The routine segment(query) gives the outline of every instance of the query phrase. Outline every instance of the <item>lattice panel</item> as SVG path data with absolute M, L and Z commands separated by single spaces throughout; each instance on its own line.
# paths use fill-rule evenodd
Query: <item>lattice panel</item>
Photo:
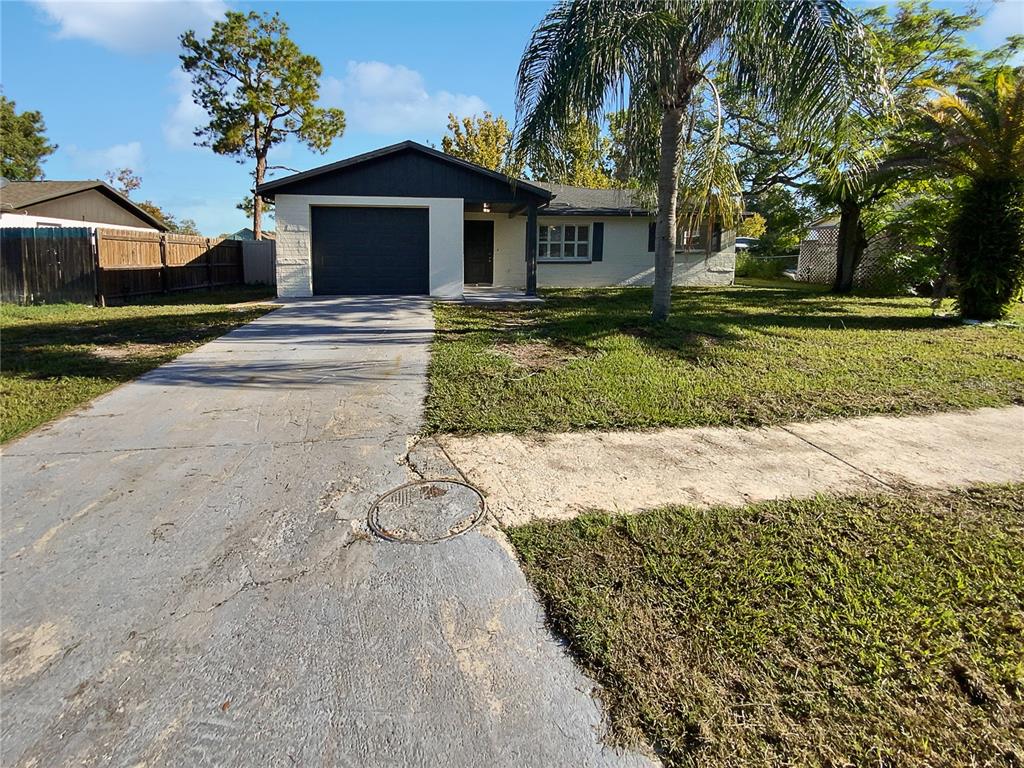
M 814 230 L 815 239 L 805 239 L 800 243 L 797 270 L 797 278 L 802 281 L 823 284 L 830 284 L 834 282 L 836 271 L 836 260 L 838 248 L 838 226 L 832 227 L 822 227 Z
M 806 239 L 800 243 L 797 271 L 797 279 L 801 281 L 830 285 L 835 281 L 838 246 L 838 226 L 818 228 L 814 231 L 817 239 Z M 885 251 L 884 237 L 873 240 L 868 246 L 854 275 L 854 283 L 856 287 L 869 288 L 884 280 L 886 271 L 884 262 L 880 257 Z

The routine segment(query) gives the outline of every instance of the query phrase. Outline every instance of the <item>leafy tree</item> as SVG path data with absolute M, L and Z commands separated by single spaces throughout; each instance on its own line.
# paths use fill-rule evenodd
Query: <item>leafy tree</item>
M 770 0 L 661 0 L 657 2 L 560 0 L 536 28 L 521 61 L 516 81 L 521 149 L 547 146 L 582 114 L 597 120 L 610 96 L 629 103 L 628 135 L 646 137 L 655 129 L 658 136 L 657 216 L 653 318 L 663 320 L 669 316 L 676 240 L 677 208 L 688 128 L 696 113 L 705 113 L 701 84 L 710 85 L 716 76 L 737 82 L 757 98 L 769 114 L 795 132 L 819 136 L 873 85 L 881 91 L 871 43 L 858 19 L 838 0 L 793 0 L 784 4 Z M 731 191 L 733 180 L 725 177 L 721 140 L 708 141 L 704 155 L 707 167 L 692 177 L 707 186 L 699 197 L 711 197 L 711 185 L 719 185 L 719 199 Z
M 933 8 L 927 1 L 903 0 L 894 16 L 885 6 L 865 10 L 864 23 L 876 31 L 879 52 L 892 89 L 894 109 L 888 113 L 851 111 L 840 121 L 831 141 L 812 152 L 811 165 L 815 180 L 812 191 L 823 205 L 837 205 L 840 213 L 836 276 L 832 291 L 846 294 L 853 289 L 854 275 L 870 240 L 863 213 L 887 198 L 889 191 L 931 164 L 930 157 L 916 153 L 903 153 L 900 149 L 914 125 L 911 118 L 927 97 L 929 85 L 936 82 L 954 82 L 967 76 L 968 67 L 975 62 L 976 52 L 964 43 L 963 34 L 981 22 L 974 8 L 961 14 L 945 8 Z
M 944 168 L 967 182 L 958 195 L 956 213 L 950 227 L 950 243 L 958 281 L 958 303 L 962 316 L 984 320 L 996 319 L 1004 316 L 1011 301 L 1020 295 L 1024 282 L 1024 68 L 1013 70 L 1006 68 L 983 82 L 962 84 L 954 91 L 944 90 L 923 112 L 928 135 L 923 144 Z
M 453 114 L 448 115 L 448 134 L 442 138 L 442 152 L 517 178 L 523 176 L 524 162 L 522 157 L 513 153 L 513 136 L 506 120 L 501 116 L 495 117 L 489 112 L 485 111 L 482 117 L 473 116 L 460 119 Z
M 107 182 L 122 194 L 127 197 L 141 186 L 142 182 L 141 178 L 131 168 L 120 168 L 107 172 L 104 176 Z
M 193 30 L 186 31 L 180 39 L 184 51 L 180 56 L 183 68 L 192 78 L 194 100 L 210 115 L 209 123 L 195 130 L 200 146 L 209 146 L 215 153 L 237 157 L 241 163 L 255 160 L 253 175 L 256 187 L 263 183 L 267 171 L 275 167 L 268 165 L 269 151 L 292 136 L 317 152 L 324 153 L 344 131 L 345 121 L 342 109 L 317 107 L 322 66 L 315 57 L 302 53 L 288 35 L 288 27 L 278 14 L 266 15 L 228 11 L 224 19 L 215 23 L 208 38 L 201 41 Z M 253 230 L 257 238 L 261 235 L 262 199 L 253 192 Z
M 42 162 L 57 150 L 57 145 L 51 144 L 45 136 L 46 127 L 41 113 L 37 111 L 25 111 L 17 114 L 15 102 L 0 93 L 0 146 L 2 146 L 2 167 L 0 173 L 4 178 L 15 181 L 29 181 L 43 178 Z
M 808 231 L 807 223 L 818 217 L 820 212 L 811 199 L 797 194 L 786 186 L 775 185 L 760 194 L 749 204 L 749 209 L 763 216 L 766 222 L 766 231 L 760 238 L 756 248 L 757 256 L 780 256 L 792 253 L 806 235 Z
M 753 213 L 742 220 L 737 227 L 737 235 L 752 238 L 760 238 L 767 230 L 767 221 L 764 216 L 758 213 Z
M 925 153 L 907 150 L 920 126 L 917 117 L 921 106 L 928 101 L 932 84 L 951 86 L 1001 63 L 1020 49 L 1024 38 L 1012 37 L 1004 47 L 980 54 L 966 42 L 965 34 L 979 25 L 981 18 L 973 8 L 960 13 L 948 8 L 934 7 L 926 0 L 903 0 L 893 14 L 886 5 L 865 10 L 860 19 L 872 32 L 891 95 L 890 109 L 879 109 L 871 103 L 852 103 L 828 134 L 811 142 L 780 129 L 745 94 L 728 91 L 730 144 L 738 151 L 739 172 L 754 200 L 768 190 L 784 187 L 801 196 L 813 198 L 814 206 L 841 214 L 834 291 L 842 293 L 852 290 L 854 274 L 871 239 L 885 235 L 885 227 L 900 221 L 906 235 L 913 227 L 895 211 L 871 213 L 876 208 L 889 206 L 906 207 L 906 201 L 892 193 L 913 188 L 915 197 L 931 198 L 936 206 L 944 205 L 946 182 L 927 183 L 935 165 Z M 933 260 L 936 252 L 929 250 L 927 258 Z
M 195 235 L 202 235 L 195 221 L 189 218 L 177 219 L 149 200 L 137 203 L 138 207 L 142 209 L 165 224 L 170 232 L 178 234 Z
M 572 123 L 558 136 L 553 144 L 534 148 L 529 152 L 527 160 L 532 176 L 536 180 L 589 188 L 607 188 L 612 186 L 608 156 L 610 141 L 601 135 L 600 125 L 586 118 L 581 118 Z
M 633 133 L 629 111 L 624 109 L 611 112 L 606 115 L 608 130 L 608 144 L 607 153 L 610 166 L 610 174 L 618 186 L 633 187 L 651 187 L 656 185 L 658 146 L 658 135 L 656 130 L 649 130 L 644 135 L 644 146 L 639 146 L 641 138 Z
M 235 205 L 236 209 L 241 211 L 247 215 L 251 220 L 254 215 L 254 197 L 250 196 L 246 196 Z M 273 202 L 267 201 L 263 201 L 263 214 L 268 216 L 273 220 L 275 217 L 275 207 Z
M 180 234 L 201 235 L 194 220 L 188 218 L 179 220 L 165 211 L 153 202 L 146 200 L 135 204 L 140 208 L 166 225 L 171 232 Z M 120 168 L 108 172 L 104 175 L 107 182 L 127 198 L 142 186 L 142 178 L 130 168 Z

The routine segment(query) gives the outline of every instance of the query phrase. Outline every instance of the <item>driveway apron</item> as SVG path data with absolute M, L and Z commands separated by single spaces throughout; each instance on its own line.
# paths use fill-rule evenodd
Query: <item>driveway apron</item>
M 422 299 L 371 297 L 294 302 L 95 401 L 92 405 L 5 447 L 2 459 L 2 762 L 14 766 L 556 766 L 643 765 L 646 758 L 604 745 L 605 726 L 589 682 L 545 629 L 543 614 L 500 533 L 488 523 L 434 545 L 385 541 L 367 530 L 366 513 L 378 495 L 417 477 L 405 457 L 420 426 L 432 321 L 429 303 Z

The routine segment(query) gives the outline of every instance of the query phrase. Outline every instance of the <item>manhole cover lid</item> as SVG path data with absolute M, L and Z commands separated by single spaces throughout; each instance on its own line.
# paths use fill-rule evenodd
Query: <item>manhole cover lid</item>
M 422 543 L 442 541 L 462 534 L 471 529 L 485 514 L 485 502 L 479 490 L 463 482 L 452 480 L 423 480 L 407 483 L 383 494 L 371 507 L 368 517 L 369 526 L 378 536 L 392 541 Z

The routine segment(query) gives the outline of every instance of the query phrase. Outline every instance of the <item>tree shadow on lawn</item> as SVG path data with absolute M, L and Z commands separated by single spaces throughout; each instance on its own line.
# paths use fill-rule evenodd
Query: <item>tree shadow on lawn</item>
M 51 320 L 19 323 L 3 329 L 3 373 L 30 378 L 51 378 L 57 376 L 84 376 L 126 380 L 180 353 L 179 345 L 203 342 L 220 336 L 261 315 L 263 311 L 252 310 L 228 314 L 222 311 L 131 317 L 99 317 L 82 322 L 62 323 Z M 107 350 L 111 354 L 97 354 L 97 348 Z
M 275 300 L 275 289 L 270 286 L 254 285 L 250 286 L 238 286 L 207 291 L 181 291 L 175 293 L 138 297 L 115 306 L 146 306 L 163 305 L 172 306 L 195 305 L 220 305 L 261 301 L 271 302 Z
M 688 356 L 712 344 L 736 343 L 755 334 L 778 336 L 780 329 L 831 331 L 933 331 L 957 325 L 955 320 L 933 317 L 921 306 L 922 314 L 911 314 L 918 307 L 894 302 L 877 302 L 863 298 L 838 298 L 825 294 L 801 290 L 736 288 L 678 289 L 673 292 L 673 313 L 667 323 L 654 323 L 650 317 L 651 289 L 625 288 L 548 293 L 544 305 L 496 308 L 468 307 L 452 327 L 438 329 L 441 335 L 450 338 L 483 333 L 496 340 L 541 341 L 564 347 L 598 344 L 602 339 L 618 335 L 633 336 L 652 349 Z

